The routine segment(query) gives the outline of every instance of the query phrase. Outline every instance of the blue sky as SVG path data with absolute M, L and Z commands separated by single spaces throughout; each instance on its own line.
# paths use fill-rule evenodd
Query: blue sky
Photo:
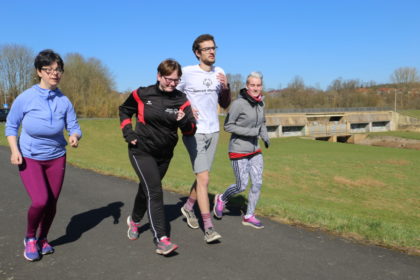
M 27 46 L 37 53 L 44 48 L 52 48 L 64 56 L 69 53 L 79 53 L 87 58 L 92 57 L 99 58 L 112 74 L 118 90 L 123 91 L 155 83 L 157 65 L 165 58 L 175 58 L 183 65 L 198 63 L 191 50 L 193 40 L 202 33 L 214 34 L 218 48 L 216 65 L 221 66 L 227 73 L 247 75 L 251 71 L 261 71 L 264 75 L 266 88 L 284 88 L 297 75 L 303 78 L 306 85 L 325 89 L 335 78 L 356 79 L 366 82 L 373 80 L 379 83 L 386 83 L 395 69 L 406 66 L 415 67 L 420 71 L 420 0 L 337 0 L 333 1 L 313 0 L 300 1 L 262 0 L 258 1 L 240 0 L 188 1 L 184 0 L 172 1 L 128 1 L 84 0 L 62 1 L 4 0 L 0 6 L 0 45 L 12 43 Z

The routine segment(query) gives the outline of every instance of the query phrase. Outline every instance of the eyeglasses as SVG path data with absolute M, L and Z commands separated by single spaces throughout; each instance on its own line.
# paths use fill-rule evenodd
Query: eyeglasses
M 213 47 L 209 47 L 198 49 L 203 52 L 208 53 L 212 50 L 213 51 L 217 51 L 215 50 L 219 47 L 215 46 Z
M 63 69 L 59 68 L 55 69 L 47 68 L 41 68 L 41 70 L 46 71 L 44 72 L 48 75 L 52 75 L 50 74 L 56 73 L 57 75 L 61 75 L 64 71 Z
M 176 79 L 168 78 L 164 76 L 162 76 L 166 83 L 170 84 L 172 82 L 176 84 L 178 84 L 180 82 L 180 78 Z

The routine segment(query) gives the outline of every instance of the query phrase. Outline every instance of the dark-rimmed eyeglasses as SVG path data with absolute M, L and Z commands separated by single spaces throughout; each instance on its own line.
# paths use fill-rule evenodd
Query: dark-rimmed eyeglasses
M 47 75 L 51 75 L 51 74 L 55 73 L 59 75 L 61 75 L 64 71 L 63 69 L 59 68 L 54 69 L 48 68 L 43 68 L 45 67 L 41 68 L 41 70 L 45 72 Z
M 215 46 L 214 47 L 210 47 L 200 48 L 199 50 L 203 52 L 208 53 L 211 51 L 217 51 L 215 50 L 219 47 Z
M 180 78 L 176 79 L 168 78 L 164 76 L 162 76 L 166 83 L 170 84 L 172 82 L 176 84 L 178 84 L 180 82 Z

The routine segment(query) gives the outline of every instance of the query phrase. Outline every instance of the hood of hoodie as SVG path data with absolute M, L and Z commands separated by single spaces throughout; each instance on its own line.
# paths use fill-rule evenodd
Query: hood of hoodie
M 240 90 L 240 96 L 245 99 L 253 106 L 259 105 L 262 106 L 263 104 L 262 97 L 261 95 L 261 100 L 258 100 L 253 97 L 250 95 L 248 93 L 246 88 L 244 88 Z

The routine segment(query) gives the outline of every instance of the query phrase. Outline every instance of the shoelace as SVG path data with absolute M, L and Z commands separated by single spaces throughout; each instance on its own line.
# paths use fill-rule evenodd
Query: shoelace
M 31 252 L 36 252 L 37 250 L 36 244 L 36 240 L 30 240 L 26 242 L 26 251 L 30 252 L 33 253 Z
M 161 240 L 159 240 L 163 243 L 165 244 L 163 245 L 167 245 L 166 246 L 171 244 L 170 239 L 169 238 L 165 238 Z
M 43 249 L 47 247 L 52 247 L 48 242 L 46 239 L 44 239 L 40 241 L 41 247 Z
M 139 226 L 135 223 L 132 221 L 130 221 L 131 229 L 133 232 L 138 232 L 138 228 Z
M 248 221 L 256 223 L 260 223 L 260 222 L 255 216 L 251 216 L 248 220 Z

